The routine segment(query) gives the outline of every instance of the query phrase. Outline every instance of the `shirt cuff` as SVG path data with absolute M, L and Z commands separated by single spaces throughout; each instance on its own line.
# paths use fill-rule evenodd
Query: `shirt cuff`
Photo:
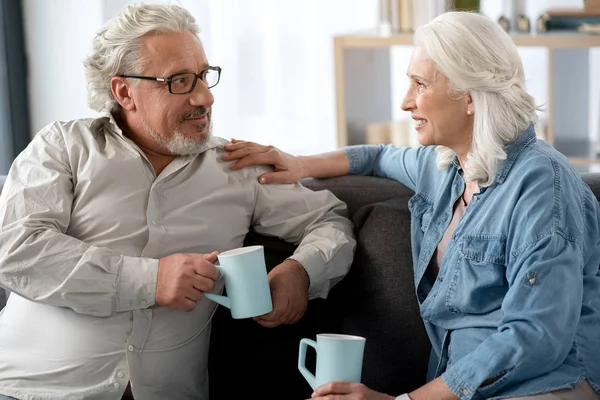
M 406 393 L 396 397 L 396 400 L 411 400 L 411 399 L 408 394 L 406 394 Z
M 116 312 L 128 311 L 147 308 L 155 304 L 158 269 L 159 259 L 142 258 L 123 256 L 122 264 L 118 281 Z
M 307 272 L 309 279 L 309 299 L 312 299 L 326 296 L 328 292 L 329 282 L 326 272 L 326 264 L 319 254 L 317 250 L 312 251 L 308 250 L 304 250 L 295 254 L 288 258 L 298 262 Z
M 360 150 L 352 147 L 346 147 L 341 150 L 347 155 L 349 163 L 349 175 L 357 175 L 359 171 L 360 165 L 360 158 L 359 154 Z

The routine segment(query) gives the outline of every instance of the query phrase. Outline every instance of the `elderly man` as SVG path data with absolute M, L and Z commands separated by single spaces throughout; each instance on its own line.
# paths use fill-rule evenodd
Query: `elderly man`
M 137 399 L 207 399 L 207 359 L 211 317 L 217 304 L 203 297 L 203 293 L 222 289 L 215 263 L 218 252 L 241 246 L 251 225 L 258 232 L 299 244 L 294 255 L 269 272 L 274 310 L 256 320 L 266 328 L 299 321 L 310 298 L 326 297 L 330 288 L 346 274 L 351 262 L 355 244 L 344 204 L 327 192 L 313 192 L 298 185 L 261 186 L 256 178 L 267 170 L 263 167 L 233 171 L 223 158 L 225 140 L 211 137 L 212 87 L 219 82 L 221 68 L 208 64 L 193 16 L 176 5 L 137 5 L 124 8 L 95 38 L 93 54 L 85 61 L 90 107 L 107 112 L 106 117 L 53 123 L 38 133 L 26 150 L 15 160 L 2 193 L 0 212 L 0 284 L 12 292 L 0 319 L 0 394 L 20 399 L 118 399 L 132 391 Z

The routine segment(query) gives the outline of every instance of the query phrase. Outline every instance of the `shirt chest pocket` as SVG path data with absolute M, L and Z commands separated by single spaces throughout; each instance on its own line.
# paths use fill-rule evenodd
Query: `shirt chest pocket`
M 431 224 L 434 207 L 434 203 L 423 195 L 421 194 L 415 194 L 409 201 L 408 206 L 412 216 L 412 224 L 417 224 L 422 232 L 426 232 L 430 225 Z
M 458 257 L 454 263 L 456 270 L 450 271 L 452 278 L 446 299 L 449 310 L 466 314 L 475 313 L 480 314 L 499 309 L 508 288 L 506 277 L 506 239 L 500 235 L 473 235 L 462 237 L 458 247 Z

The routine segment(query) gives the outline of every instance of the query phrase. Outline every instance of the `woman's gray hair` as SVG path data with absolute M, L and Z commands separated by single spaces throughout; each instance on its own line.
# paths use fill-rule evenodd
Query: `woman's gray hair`
M 475 107 L 471 150 L 467 157 L 464 174 L 465 181 L 477 181 L 480 186 L 489 186 L 495 181 L 498 162 L 506 158 L 505 147 L 532 123 L 537 121 L 535 99 L 525 91 L 524 73 L 522 62 L 516 46 L 508 34 L 495 22 L 481 14 L 469 12 L 449 12 L 439 16 L 429 23 L 416 29 L 414 43 L 421 46 L 436 65 L 439 72 L 448 77 L 450 88 L 450 96 L 457 97 L 469 92 Z M 451 163 L 455 153 L 445 146 L 437 146 L 437 168 L 445 168 Z
M 188 31 L 198 37 L 199 29 L 194 17 L 185 9 L 177 5 L 157 4 L 142 4 L 126 5 L 117 16 L 111 19 L 96 36 L 93 43 L 93 53 L 84 61 L 84 65 L 87 82 L 88 106 L 94 110 L 101 112 L 106 111 L 110 112 L 118 110 L 121 106 L 115 101 L 110 84 L 111 78 L 117 75 L 139 73 L 144 61 L 140 51 L 140 39 L 149 33 L 182 32 Z

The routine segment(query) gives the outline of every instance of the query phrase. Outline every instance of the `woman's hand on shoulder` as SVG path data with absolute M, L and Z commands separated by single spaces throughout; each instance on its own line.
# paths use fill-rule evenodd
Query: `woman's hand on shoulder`
M 281 151 L 273 146 L 266 146 L 251 142 L 232 139 L 232 143 L 224 146 L 226 153 L 221 157 L 226 161 L 234 161 L 231 165 L 232 170 L 237 170 L 252 165 L 270 165 L 275 168 L 275 172 L 265 173 L 259 177 L 260 184 L 271 183 L 293 183 L 297 182 L 301 179 L 309 176 L 307 169 L 301 157 L 294 156 Z

